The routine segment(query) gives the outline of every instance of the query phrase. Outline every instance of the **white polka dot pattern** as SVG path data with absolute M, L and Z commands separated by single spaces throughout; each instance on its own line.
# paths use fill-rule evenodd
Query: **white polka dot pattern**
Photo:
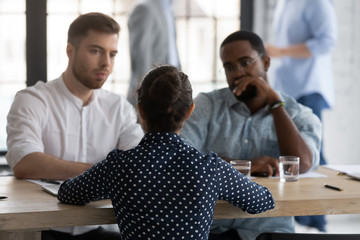
M 227 201 L 249 213 L 259 213 L 274 208 L 274 201 L 268 189 L 251 181 L 226 162 L 221 159 L 214 153 L 206 155 L 189 146 L 175 133 L 147 133 L 138 146 L 128 151 L 114 150 L 108 154 L 107 158 L 95 165 L 83 174 L 75 178 L 64 182 L 59 191 L 58 198 L 61 202 L 71 204 L 85 204 L 91 201 L 107 198 L 111 198 L 122 239 L 207 239 L 212 221 L 214 208 L 217 199 L 222 199 Z

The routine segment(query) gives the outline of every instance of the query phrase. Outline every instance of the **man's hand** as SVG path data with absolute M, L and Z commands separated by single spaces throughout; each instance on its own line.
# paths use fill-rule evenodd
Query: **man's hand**
M 234 83 L 236 86 L 233 91 L 233 92 L 236 96 L 240 96 L 246 89 L 248 85 L 250 85 L 254 86 L 257 90 L 257 95 L 248 102 L 252 105 L 256 105 L 256 109 L 262 107 L 267 104 L 271 104 L 275 102 L 280 100 L 280 97 L 278 95 L 264 79 L 260 77 L 255 77 L 247 76 L 242 78 L 235 81 Z
M 279 176 L 279 161 L 278 159 L 267 156 L 251 159 L 251 175 L 264 176 Z M 233 159 L 227 158 L 222 156 L 221 158 L 229 163 L 230 163 L 231 160 L 240 160 L 238 159 Z
M 251 175 L 272 176 L 279 176 L 279 161 L 278 159 L 267 156 L 262 156 L 264 157 L 254 158 L 256 159 L 251 159 Z

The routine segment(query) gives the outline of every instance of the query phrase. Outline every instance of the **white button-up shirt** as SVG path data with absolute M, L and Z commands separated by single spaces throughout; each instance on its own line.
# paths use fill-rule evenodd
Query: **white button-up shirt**
M 134 109 L 123 97 L 102 89 L 95 90 L 91 101 L 88 105 L 84 106 L 81 100 L 72 94 L 65 85 L 62 76 L 55 80 L 47 83 L 39 81 L 35 86 L 27 88 L 17 93 L 8 116 L 7 130 L 8 136 L 7 140 L 8 152 L 6 157 L 9 164 L 12 168 L 25 156 L 33 152 L 43 152 L 69 161 L 95 163 L 104 159 L 109 152 L 115 148 L 126 150 L 137 145 L 143 136 L 143 131 L 137 121 Z
M 8 152 L 6 156 L 8 163 L 12 168 L 25 156 L 34 152 L 43 152 L 66 160 L 78 162 L 95 163 L 104 159 L 110 151 L 116 148 L 123 150 L 127 150 L 137 145 L 143 136 L 143 132 L 137 121 L 134 109 L 124 97 L 101 89 L 95 90 L 90 103 L 84 107 L 82 101 L 71 93 L 64 84 L 63 77 L 46 83 L 39 81 L 35 86 L 27 88 L 17 93 L 8 115 L 7 132 L 7 142 Z M 95 228 L 93 227 L 81 227 L 65 228 L 57 230 L 79 234 Z

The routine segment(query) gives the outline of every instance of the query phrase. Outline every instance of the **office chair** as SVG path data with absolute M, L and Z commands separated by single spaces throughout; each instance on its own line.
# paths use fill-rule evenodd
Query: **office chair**
M 266 232 L 261 234 L 255 239 L 258 240 L 359 240 L 360 238 L 360 234 L 337 234 L 315 233 L 286 233 L 270 232 Z

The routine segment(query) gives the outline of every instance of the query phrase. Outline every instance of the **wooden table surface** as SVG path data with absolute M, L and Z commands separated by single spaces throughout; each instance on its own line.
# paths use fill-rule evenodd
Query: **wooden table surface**
M 320 166 L 317 172 L 329 176 L 325 178 L 301 178 L 296 182 L 289 182 L 285 183 L 279 182 L 279 179 L 257 178 L 252 180 L 268 188 L 271 192 L 275 200 L 275 209 L 259 214 L 254 215 L 246 213 L 224 201 L 218 201 L 215 208 L 214 219 L 238 218 L 249 217 L 263 217 L 286 216 L 321 215 L 346 214 L 360 214 L 360 181 L 352 179 L 347 176 L 338 176 L 336 171 L 328 169 Z M 337 191 L 323 187 L 325 183 L 343 189 L 343 191 Z
M 253 217 L 289 216 L 310 215 L 353 214 L 360 214 L 360 181 L 350 179 L 349 177 L 336 175 L 335 171 L 321 167 L 317 172 L 327 174 L 328 178 L 302 178 L 296 182 L 282 183 L 277 179 L 260 178 L 252 179 L 256 182 L 269 188 L 274 196 L 276 206 L 275 209 L 261 214 L 254 215 L 245 213 L 240 209 L 224 201 L 218 201 L 216 205 L 214 219 Z M 0 177 L 0 195 L 4 195 L 9 198 L 0 201 L 0 231 L 30 231 L 47 229 L 54 227 L 74 226 L 98 224 L 108 224 L 115 223 L 115 217 L 109 200 L 105 200 L 93 202 L 85 206 L 77 206 L 61 204 L 56 198 L 42 191 L 40 186 L 23 180 L 18 180 L 13 177 Z M 343 191 L 337 191 L 323 187 L 324 183 L 336 186 L 345 190 Z
M 22 180 L 18 180 L 13 177 L 0 177 L 0 195 L 4 195 L 9 198 L 0 201 L 0 230 L 16 230 L 39 229 L 47 229 L 51 227 L 57 227 L 100 224 L 110 224 L 116 222 L 110 201 L 106 200 L 96 201 L 84 206 L 67 205 L 59 203 L 57 198 L 43 191 L 39 185 Z

